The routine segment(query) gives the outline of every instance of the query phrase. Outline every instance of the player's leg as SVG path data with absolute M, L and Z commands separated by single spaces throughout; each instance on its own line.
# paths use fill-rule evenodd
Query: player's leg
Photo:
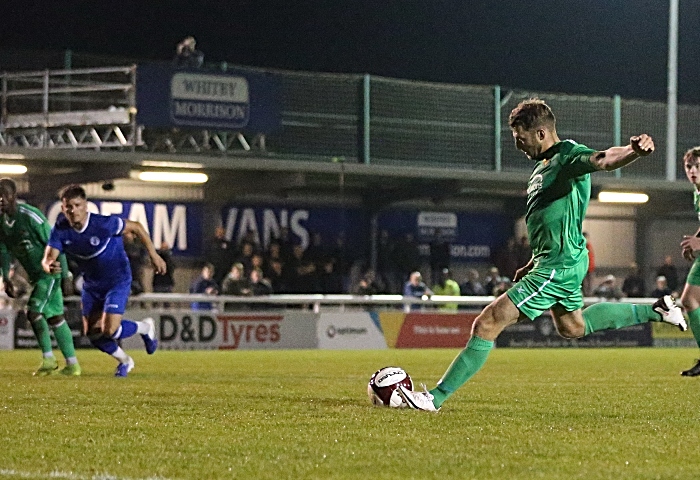
M 75 350 L 73 342 L 72 333 L 64 317 L 63 299 L 60 287 L 60 283 L 56 277 L 46 276 L 39 279 L 34 287 L 28 303 L 28 307 L 31 312 L 36 312 L 42 314 L 47 320 L 50 327 L 53 331 L 58 345 L 66 361 L 66 366 L 60 373 L 67 375 L 80 375 L 81 371 L 75 354 Z
M 430 392 L 434 397 L 434 404 L 439 408 L 454 392 L 468 381 L 484 365 L 496 339 L 503 329 L 512 324 L 517 322 L 521 314 L 507 294 L 503 294 L 483 310 L 475 320 L 472 331 L 472 335 L 465 348 L 459 353 L 436 386 Z
M 646 305 L 622 303 L 603 302 L 592 305 L 583 310 L 582 315 L 584 322 L 584 331 L 572 333 L 570 338 L 586 335 L 598 331 L 623 328 L 634 325 L 650 322 L 663 322 L 671 324 L 682 330 L 687 330 L 687 325 L 680 308 L 676 306 L 671 296 L 667 295 L 658 299 L 653 305 Z
M 34 372 L 34 375 L 41 376 L 49 375 L 58 371 L 58 364 L 52 350 L 50 333 L 48 323 L 42 314 L 37 312 L 28 311 L 27 316 L 40 348 L 42 352 L 42 363 L 38 369 Z
M 435 411 L 460 387 L 465 383 L 482 367 L 494 345 L 495 340 L 504 328 L 520 320 L 535 319 L 552 306 L 563 295 L 572 295 L 578 291 L 581 306 L 584 298 L 580 295 L 580 286 L 583 274 L 577 276 L 571 281 L 569 272 L 548 268 L 535 268 L 491 304 L 484 309 L 475 321 L 471 337 L 465 349 L 458 354 L 436 387 L 428 392 L 413 392 L 409 394 L 403 387 L 398 388 L 399 392 L 410 407 L 422 410 Z
M 54 333 L 54 336 L 66 362 L 66 366 L 60 371 L 61 374 L 69 376 L 77 376 L 81 375 L 81 369 L 76 356 L 73 340 L 72 332 L 65 319 L 64 314 L 48 318 L 49 324 Z
M 681 296 L 681 302 L 686 311 L 688 318 L 688 322 L 697 344 L 700 348 L 700 258 L 695 260 L 689 272 L 683 292 Z M 680 375 L 687 376 L 696 376 L 700 375 L 700 360 L 697 360 L 694 366 L 687 370 L 682 371 Z
M 133 361 L 121 348 L 115 339 L 111 337 L 110 328 L 111 323 L 119 324 L 118 319 L 116 322 L 108 320 L 103 312 L 104 302 L 104 295 L 100 292 L 94 292 L 84 288 L 81 295 L 82 303 L 83 321 L 86 326 L 86 333 L 92 345 L 101 351 L 115 358 L 119 363 L 117 370 L 117 375 L 123 370 L 125 374 L 117 376 L 125 376 L 133 366 Z M 126 368 L 122 367 L 124 364 Z
M 403 399 L 411 408 L 428 411 L 437 411 L 441 406 L 452 394 L 469 380 L 475 373 L 479 371 L 486 361 L 496 338 L 505 327 L 516 322 L 522 315 L 508 296 L 503 294 L 483 310 L 475 320 L 471 337 L 466 346 L 455 358 L 446 371 L 436 387 L 429 391 L 423 392 L 412 392 L 400 386 L 398 390 Z
M 116 358 L 119 362 L 115 372 L 115 376 L 120 377 L 126 377 L 130 371 L 134 368 L 134 361 L 119 345 L 117 341 L 122 338 L 127 338 L 135 333 L 137 329 L 133 322 L 123 320 L 121 314 L 117 313 L 113 313 L 103 312 L 101 319 L 103 338 L 108 338 L 110 342 L 114 345 L 114 351 L 110 354 Z
M 109 327 L 110 336 L 116 340 L 130 337 L 137 333 L 141 335 L 148 354 L 153 354 L 157 348 L 158 343 L 156 337 L 153 319 L 147 318 L 141 321 L 136 321 L 122 318 L 130 292 L 131 285 L 125 283 L 114 288 L 108 292 L 105 298 L 105 303 L 104 310 Z
M 675 325 L 683 330 L 687 327 L 681 311 L 674 303 L 670 296 L 662 297 L 652 305 L 644 305 L 615 302 L 606 302 L 598 303 L 579 311 L 583 306 L 583 296 L 580 286 L 587 270 L 586 261 L 569 269 L 561 269 L 556 275 L 558 282 L 558 286 L 566 287 L 552 290 L 558 297 L 551 310 L 555 325 L 559 333 L 566 338 L 578 338 L 597 331 L 622 328 L 652 321 L 669 323 Z

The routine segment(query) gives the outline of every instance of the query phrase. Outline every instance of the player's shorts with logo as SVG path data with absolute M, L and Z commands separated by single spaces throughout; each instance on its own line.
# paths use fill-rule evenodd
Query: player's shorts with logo
M 34 285 L 33 289 L 28 301 L 27 307 L 28 311 L 40 313 L 47 319 L 64 314 L 64 307 L 61 286 L 61 280 L 59 275 L 42 275 Z
M 530 319 L 533 320 L 556 304 L 560 305 L 567 311 L 574 311 L 584 306 L 581 284 L 588 270 L 588 260 L 585 256 L 582 262 L 570 268 L 536 267 L 510 288 L 506 293 L 520 311 Z
M 131 277 L 111 287 L 84 286 L 81 297 L 82 303 L 82 315 L 87 317 L 92 313 L 101 312 L 119 314 L 123 314 L 125 310 L 131 290 Z

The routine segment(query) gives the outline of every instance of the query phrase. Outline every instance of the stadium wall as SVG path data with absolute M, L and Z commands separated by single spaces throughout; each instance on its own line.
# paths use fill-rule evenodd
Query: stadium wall
M 396 348 L 463 348 L 470 338 L 473 323 L 478 314 L 477 308 L 457 312 L 431 311 L 355 310 L 318 312 L 292 309 L 257 310 L 241 310 L 233 312 L 219 312 L 210 310 L 158 309 L 131 308 L 126 313 L 126 318 L 141 319 L 149 316 L 154 318 L 161 348 L 167 350 L 273 350 L 296 349 L 358 350 Z M 570 348 L 659 346 L 664 347 L 692 347 L 695 343 L 691 332 L 680 332 L 670 325 L 650 323 L 624 329 L 599 332 L 581 339 L 566 339 L 558 335 L 549 315 L 544 315 L 532 322 L 522 322 L 507 328 L 497 339 L 496 346 L 500 348 L 523 348 L 566 347 Z M 34 335 L 24 320 L 17 321 L 13 309 L 0 310 L 0 349 L 38 348 Z M 77 348 L 92 348 L 88 340 L 81 333 L 82 325 L 77 310 L 72 309 L 67 316 Z M 126 349 L 142 349 L 142 340 L 137 335 L 121 342 Z

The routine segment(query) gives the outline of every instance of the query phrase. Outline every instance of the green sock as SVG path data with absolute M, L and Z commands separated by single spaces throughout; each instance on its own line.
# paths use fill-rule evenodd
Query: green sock
M 51 337 L 50 338 L 49 328 L 46 319 L 42 316 L 35 320 L 30 322 L 35 335 L 42 352 L 45 354 L 52 352 Z
M 652 305 L 642 305 L 619 303 L 608 303 L 604 302 L 593 305 L 583 310 L 583 318 L 585 322 L 585 335 L 601 330 L 618 329 L 633 325 L 641 324 L 650 321 L 661 321 L 660 315 L 654 311 Z
M 75 358 L 75 351 L 73 341 L 72 333 L 66 321 L 64 320 L 57 325 L 52 327 L 57 343 L 65 359 L 67 360 Z
M 489 341 L 473 335 L 466 347 L 455 358 L 436 387 L 429 392 L 434 396 L 433 402 L 436 408 L 440 407 L 444 401 L 448 399 L 452 394 L 472 377 L 484 364 L 490 352 L 494 345 L 494 341 Z
M 698 345 L 700 348 L 700 307 L 694 310 L 687 313 L 689 321 L 689 326 Z

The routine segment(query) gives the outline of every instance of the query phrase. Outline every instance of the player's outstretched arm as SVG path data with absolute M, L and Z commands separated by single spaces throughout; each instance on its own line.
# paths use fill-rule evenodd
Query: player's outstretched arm
M 167 269 L 165 261 L 158 255 L 157 251 L 144 227 L 140 223 L 129 220 L 126 221 L 123 233 L 133 233 L 138 237 L 146 248 L 154 268 L 155 273 L 160 274 L 165 274 Z
M 606 150 L 597 152 L 591 156 L 591 162 L 600 170 L 611 171 L 625 166 L 644 156 L 650 155 L 655 149 L 653 139 L 647 134 L 630 137 L 630 145 L 619 147 L 612 147 Z
M 60 254 L 59 250 L 53 247 L 47 245 L 41 263 L 43 270 L 47 273 L 59 273 L 62 271 L 61 264 L 58 260 Z

